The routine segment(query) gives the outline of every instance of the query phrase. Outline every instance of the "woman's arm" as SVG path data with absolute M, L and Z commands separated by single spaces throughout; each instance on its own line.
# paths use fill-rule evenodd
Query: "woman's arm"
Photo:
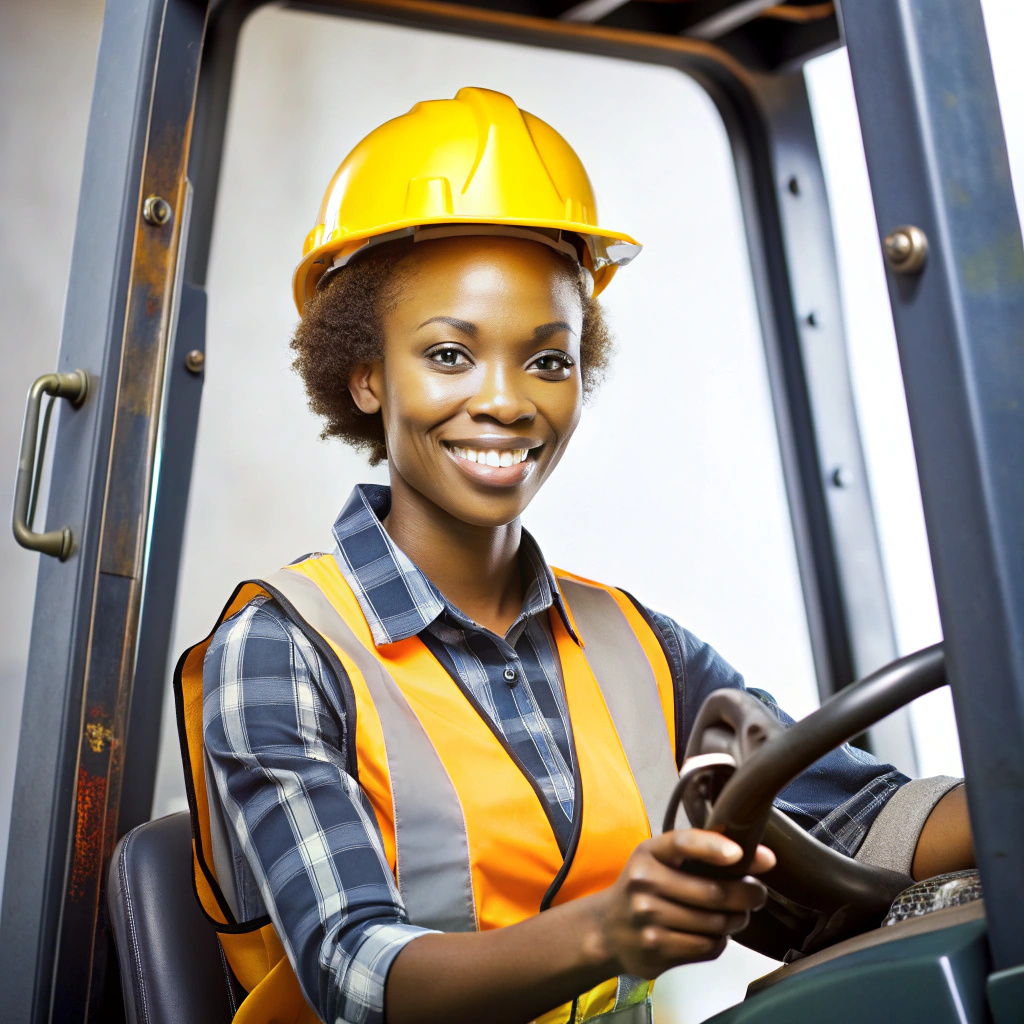
M 912 874 L 915 880 L 921 880 L 940 874 L 974 867 L 976 863 L 965 788 L 961 785 L 945 794 L 933 808 L 920 834 L 913 861 Z
M 550 909 L 516 925 L 482 933 L 425 935 L 409 942 L 394 960 L 386 985 L 385 1000 L 387 1024 L 479 1024 L 524 1024 L 620 972 L 650 978 L 680 964 L 710 959 L 720 955 L 728 936 L 746 927 L 750 911 L 764 905 L 764 885 L 750 877 L 727 882 L 709 880 L 677 870 L 684 860 L 697 860 L 716 865 L 736 864 L 743 852 L 723 835 L 688 828 L 654 837 L 638 846 L 615 883 L 604 891 Z M 760 846 L 752 868 L 758 874 L 774 866 L 774 854 Z
M 236 884 L 239 920 L 250 920 L 269 914 L 289 956 L 306 999 L 324 1021 L 353 1020 L 376 1024 L 383 1020 L 384 984 L 391 962 L 403 944 L 429 931 L 409 924 L 384 851 L 373 809 L 345 768 L 346 724 L 339 697 L 342 685 L 309 642 L 276 605 L 258 598 L 217 629 L 204 663 L 204 739 L 209 761 L 210 799 L 218 799 L 234 836 L 234 877 L 220 878 L 223 888 Z

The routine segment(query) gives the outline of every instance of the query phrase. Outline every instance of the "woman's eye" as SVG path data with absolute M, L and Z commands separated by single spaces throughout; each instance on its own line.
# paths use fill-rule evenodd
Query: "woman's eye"
M 427 353 L 427 358 L 441 366 L 452 368 L 471 364 L 464 350 L 453 346 L 444 346 L 432 350 Z
M 575 364 L 573 359 L 563 352 L 545 352 L 536 357 L 529 366 L 537 371 L 546 379 L 562 380 L 568 377 L 571 369 Z

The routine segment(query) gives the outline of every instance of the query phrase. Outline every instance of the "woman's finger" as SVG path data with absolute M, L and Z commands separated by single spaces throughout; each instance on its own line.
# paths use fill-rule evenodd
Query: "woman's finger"
M 642 928 L 653 925 L 669 931 L 712 936 L 726 936 L 735 934 L 748 926 L 750 916 L 748 911 L 707 910 L 679 904 L 655 894 L 639 894 L 632 899 L 631 906 L 634 926 Z
M 650 960 L 657 965 L 650 973 L 654 976 L 666 969 L 683 964 L 716 959 L 725 949 L 728 939 L 724 936 L 710 936 L 691 933 L 673 931 L 655 926 L 651 926 L 643 932 L 644 946 Z
M 751 877 L 732 880 L 722 880 L 706 878 L 670 867 L 651 856 L 636 859 L 627 870 L 627 887 L 631 894 L 650 893 L 678 904 L 705 909 L 732 912 L 745 912 L 758 909 L 765 903 L 766 891 L 762 883 Z
M 772 870 L 776 865 L 777 859 L 774 853 L 770 848 L 759 844 L 756 850 L 754 859 L 748 869 L 751 874 L 760 874 Z
M 685 860 L 695 860 L 724 868 L 737 863 L 743 858 L 743 851 L 739 844 L 721 834 L 701 829 L 678 829 L 663 834 L 651 840 L 651 851 L 657 859 L 670 866 L 677 867 Z M 772 869 L 777 861 L 774 854 L 767 846 L 759 845 L 748 871 L 754 874 L 759 874 Z
M 739 844 L 718 833 L 700 829 L 676 829 L 653 838 L 649 843 L 652 854 L 663 863 L 671 867 L 678 867 L 686 860 L 695 860 L 722 867 L 738 863 L 742 859 L 743 851 Z

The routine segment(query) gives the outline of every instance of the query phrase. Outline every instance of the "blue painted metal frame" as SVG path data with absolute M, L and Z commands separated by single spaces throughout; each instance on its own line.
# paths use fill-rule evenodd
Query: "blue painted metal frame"
M 167 644 L 168 619 L 148 632 L 139 628 L 151 551 L 151 525 L 161 530 L 174 555 L 169 589 L 173 590 L 184 511 L 172 497 L 186 490 L 199 396 L 167 368 L 175 322 L 181 344 L 197 318 L 176 319 L 179 243 L 188 205 L 184 171 L 207 7 L 206 0 L 108 0 L 103 23 L 59 359 L 60 367 L 83 367 L 90 375 L 89 395 L 81 409 L 61 418 L 56 443 L 48 522 L 71 523 L 78 546 L 66 563 L 44 558 L 40 562 L 17 767 L 0 936 L 6 963 L 0 979 L 0 1017 L 32 1024 L 56 1020 L 116 1020 L 121 1010 L 117 971 L 111 967 L 103 890 L 109 854 L 118 836 L 124 773 L 147 738 L 141 781 L 151 779 L 164 682 L 163 666 L 134 690 L 136 718 L 129 730 L 136 669 Z M 186 411 L 181 450 L 163 464 L 180 478 L 160 478 L 159 427 L 167 401 Z M 151 224 L 142 217 L 143 198 L 151 192 L 167 199 L 173 213 L 166 223 Z M 136 661 L 140 635 L 149 649 Z
M 50 520 L 75 524 L 82 547 L 64 567 L 46 560 L 41 565 L 15 802 L 17 821 L 37 840 L 31 849 L 11 843 L 0 938 L 9 952 L 0 1001 L 18 1020 L 103 1019 L 103 921 L 88 910 L 110 849 L 86 869 L 88 897 L 68 899 L 66 868 L 84 861 L 71 832 L 84 813 L 74 794 L 83 764 L 82 726 L 85 701 L 102 674 L 122 681 L 102 691 L 120 704 L 103 712 L 127 732 L 124 763 L 112 759 L 107 778 L 114 787 L 135 759 L 137 784 L 106 798 L 110 847 L 118 819 L 144 815 L 152 778 L 151 739 L 159 725 L 158 674 L 165 655 L 200 382 L 183 376 L 176 362 L 184 349 L 202 348 L 202 292 L 238 26 L 260 0 L 215 1 L 193 126 L 196 142 L 189 168 L 197 193 L 185 267 L 188 286 L 163 393 L 151 396 L 144 429 L 152 433 L 161 415 L 180 440 L 172 458 L 146 468 L 139 459 L 111 470 L 110 456 L 131 379 L 121 365 L 135 332 L 153 328 L 148 314 L 125 332 L 151 115 L 188 85 L 170 75 L 167 96 L 157 96 L 158 70 L 182 66 L 163 31 L 169 23 L 194 58 L 205 0 L 108 0 L 60 359 L 62 370 L 84 365 L 97 384 L 84 410 L 62 418 L 54 470 L 69 482 L 50 499 Z M 893 279 L 894 304 L 948 642 L 959 652 L 959 679 L 977 679 L 987 702 L 967 701 L 963 685 L 956 693 L 969 769 L 989 788 L 972 799 L 986 885 L 1012 908 L 1021 875 L 999 859 L 1020 849 L 1024 817 L 1012 749 L 1021 734 L 1023 535 L 1020 336 L 1007 327 L 1024 323 L 1021 264 L 1019 229 L 993 235 L 1006 220 L 1009 182 L 978 10 L 963 0 L 860 0 L 847 17 L 859 100 L 892 115 L 866 125 L 865 135 L 881 224 L 917 221 L 933 239 L 933 257 L 919 283 Z M 892 629 L 849 385 L 827 204 L 800 72 L 754 75 L 720 50 L 702 42 L 410 0 L 297 0 L 295 7 L 674 66 L 701 82 L 719 107 L 733 143 L 816 662 L 826 694 L 892 656 Z M 1007 913 L 992 938 L 1003 968 L 1022 962 Z M 103 524 L 112 530 L 150 527 L 142 547 L 101 549 Z M 127 627 L 117 636 L 89 632 L 106 600 Z M 87 947 L 94 951 L 88 972 L 61 966 Z M 833 488 L 830 476 L 840 466 L 853 469 L 853 488 Z M 941 189 L 952 181 L 972 203 L 961 209 Z M 993 158 L 980 168 L 964 156 L 980 143 Z M 103 508 L 112 483 L 123 490 L 124 507 Z M 169 316 L 169 294 L 155 289 L 156 309 Z M 966 118 L 947 98 L 970 95 Z M 53 632 L 55 620 L 69 623 L 66 635 Z M 164 587 L 150 588 L 157 567 Z
M 54 452 L 53 479 L 62 483 L 50 491 L 47 523 L 71 523 L 79 543 L 67 563 L 40 559 L 6 871 L 0 941 L 6 961 L 0 984 L 0 1004 L 13 1020 L 33 1022 L 50 1020 L 50 998 L 74 804 L 82 707 L 81 682 L 89 652 L 89 636 L 99 552 L 95 537 L 102 514 L 122 348 L 130 266 L 138 212 L 138 190 L 145 147 L 137 128 L 147 118 L 155 74 L 163 1 L 110 0 L 105 16 L 87 138 L 81 195 L 89 200 L 79 204 L 58 366 L 66 370 L 83 367 L 90 375 L 90 395 L 80 411 L 61 417 Z
M 1024 252 L 979 0 L 846 0 L 842 11 L 880 235 L 906 223 L 920 227 L 931 241 L 927 264 L 918 276 L 902 276 L 889 270 L 889 286 L 919 471 L 925 513 L 986 902 L 994 967 L 1001 971 L 1024 963 L 1024 931 L 1019 920 L 1024 898 L 1024 759 L 1020 756 L 1024 730 Z

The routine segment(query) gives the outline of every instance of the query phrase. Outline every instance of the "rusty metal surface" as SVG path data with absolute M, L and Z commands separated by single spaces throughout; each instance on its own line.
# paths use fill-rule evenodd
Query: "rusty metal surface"
M 111 967 L 103 891 L 107 862 L 120 831 L 118 815 L 136 655 L 136 644 L 146 563 L 157 446 L 183 218 L 187 197 L 186 172 L 206 6 L 193 0 L 168 0 L 164 13 L 141 182 L 102 522 L 99 537 L 99 561 L 82 698 L 83 708 L 72 837 L 54 977 L 53 1006 L 55 1020 L 109 1020 L 107 970 Z M 170 218 L 143 217 L 144 198 L 160 196 L 172 210 Z

